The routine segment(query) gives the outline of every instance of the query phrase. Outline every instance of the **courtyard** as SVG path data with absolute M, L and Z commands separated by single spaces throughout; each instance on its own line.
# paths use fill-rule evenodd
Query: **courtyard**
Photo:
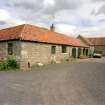
M 27 72 L 19 71 L 13 71 L 3 72 L 5 71 L 0 72 L 0 105 L 105 105 L 105 58 L 99 59 L 95 59 L 91 58 L 91 59 L 82 60 L 78 60 L 72 63 L 68 63 L 56 64 L 48 65 L 43 67 L 35 68 L 34 67 L 32 71 L 25 71 Z

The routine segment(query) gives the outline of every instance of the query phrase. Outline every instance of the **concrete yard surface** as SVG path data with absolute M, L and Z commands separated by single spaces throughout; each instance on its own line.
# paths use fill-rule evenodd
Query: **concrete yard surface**
M 89 60 L 85 62 L 70 63 L 54 64 L 43 67 L 35 68 L 34 70 L 25 72 L 19 71 L 13 72 L 15 71 L 1 72 L 0 73 L 0 105 L 105 105 L 105 63 L 100 62 L 96 62 L 97 58 L 96 60 L 90 61 Z

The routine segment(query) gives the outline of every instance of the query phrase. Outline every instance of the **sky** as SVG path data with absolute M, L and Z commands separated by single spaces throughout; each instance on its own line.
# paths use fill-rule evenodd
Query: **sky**
M 79 35 L 82 35 L 86 37 L 105 37 L 105 0 L 0 0 L 0 29 L 5 28 L 22 24 L 31 24 L 36 25 L 40 27 L 44 27 L 49 28 L 52 23 L 55 25 L 55 31 L 75 37 Z

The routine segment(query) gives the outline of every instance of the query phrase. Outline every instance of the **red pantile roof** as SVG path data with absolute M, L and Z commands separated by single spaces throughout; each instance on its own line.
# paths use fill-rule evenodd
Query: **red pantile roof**
M 94 38 L 88 38 L 89 41 L 94 45 L 105 45 L 105 37 L 98 37 Z
M 15 39 L 19 39 L 20 36 L 19 36 L 21 33 L 23 29 L 23 26 L 21 25 L 19 26 L 13 27 L 0 30 L 0 41 L 9 40 Z
M 49 31 L 48 29 L 42 28 L 37 27 L 32 25 L 24 24 L 25 25 L 20 25 L 18 26 L 5 29 L 0 30 L 0 41 L 11 40 L 16 39 L 28 41 L 34 41 L 47 43 L 58 44 L 70 45 L 74 46 L 83 47 L 89 47 L 83 43 L 78 39 L 74 38 L 58 33 Z

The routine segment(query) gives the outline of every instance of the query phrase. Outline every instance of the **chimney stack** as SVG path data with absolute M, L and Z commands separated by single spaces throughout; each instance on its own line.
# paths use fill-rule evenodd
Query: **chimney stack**
M 50 31 L 54 32 L 55 31 L 55 27 L 53 23 L 50 27 Z

